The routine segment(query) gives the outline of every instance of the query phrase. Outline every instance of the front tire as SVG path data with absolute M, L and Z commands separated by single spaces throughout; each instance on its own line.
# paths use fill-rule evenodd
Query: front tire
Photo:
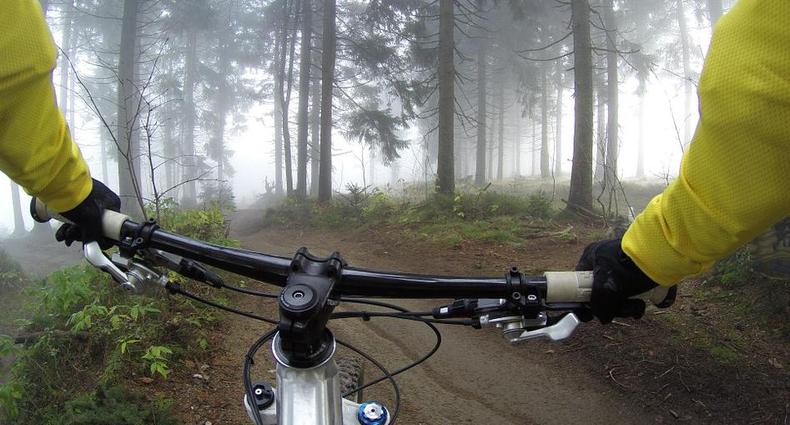
M 342 357 L 336 360 L 340 383 L 341 394 L 344 395 L 358 388 L 364 384 L 364 369 L 361 359 L 354 357 Z M 360 390 L 346 396 L 346 398 L 357 403 L 364 401 L 363 396 L 363 391 Z

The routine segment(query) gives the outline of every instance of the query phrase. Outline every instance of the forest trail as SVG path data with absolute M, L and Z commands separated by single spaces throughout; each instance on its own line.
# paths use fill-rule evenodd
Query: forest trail
M 437 354 L 425 363 L 397 377 L 401 390 L 400 424 L 554 424 L 587 423 L 628 424 L 663 422 L 668 419 L 646 411 L 641 404 L 606 381 L 605 367 L 597 377 L 579 363 L 585 361 L 573 342 L 551 344 L 539 341 L 515 347 L 507 344 L 496 330 L 440 326 L 443 342 Z M 338 249 L 353 266 L 422 273 L 497 275 L 512 263 L 526 265 L 526 269 L 570 269 L 583 246 L 581 242 L 561 243 L 540 239 L 516 252 L 512 247 L 503 246 L 500 252 L 459 249 L 438 251 L 428 247 L 392 244 L 397 238 L 372 233 L 365 240 L 359 235 L 331 232 L 317 233 L 277 228 L 261 228 L 261 211 L 238 212 L 233 221 L 232 236 L 241 241 L 242 247 L 290 257 L 300 246 L 306 246 L 314 253 L 323 255 Z M 210 361 L 208 384 L 187 387 L 178 400 L 190 424 L 249 424 L 241 406 L 241 364 L 248 347 L 269 327 L 239 316 L 225 315 L 222 324 L 223 334 L 221 346 Z M 331 327 L 338 336 L 365 350 L 392 370 L 410 362 L 431 348 L 434 336 L 424 325 L 390 319 L 367 322 L 352 319 L 333 323 Z M 271 317 L 276 317 L 276 305 L 273 301 L 231 296 L 231 304 Z M 256 362 L 257 375 L 273 379 L 270 353 L 261 351 Z M 390 400 L 391 389 L 385 384 L 379 384 L 365 394 L 365 398 Z M 425 310 L 442 303 L 410 300 L 397 303 L 413 310 Z M 365 372 L 368 378 L 379 375 L 375 369 L 368 367 Z M 248 287 L 259 288 L 258 283 L 246 282 Z

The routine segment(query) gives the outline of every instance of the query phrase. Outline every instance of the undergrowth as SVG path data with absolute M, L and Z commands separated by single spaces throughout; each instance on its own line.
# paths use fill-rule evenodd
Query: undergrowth
M 377 190 L 371 190 L 352 184 L 347 186 L 347 193 L 340 193 L 330 202 L 325 204 L 288 198 L 280 205 L 265 211 L 264 223 L 270 225 L 308 225 L 324 228 L 345 228 L 367 226 L 397 225 L 414 237 L 430 239 L 444 244 L 455 245 L 464 240 L 503 242 L 516 242 L 528 232 L 527 228 L 551 219 L 554 214 L 550 198 L 542 191 L 537 191 L 525 196 L 516 196 L 489 190 L 477 190 L 473 192 L 459 192 L 452 196 L 434 195 L 425 201 L 413 201 L 406 198 L 394 197 Z
M 15 261 L 0 247 L 0 291 L 10 289 L 19 288 L 25 282 L 26 278 L 21 266 Z
M 0 356 L 14 356 L 15 360 L 6 381 L 0 387 L 0 405 L 5 418 L 18 424 L 174 424 L 167 401 L 140 394 L 131 383 L 137 381 L 149 382 L 168 379 L 174 366 L 185 357 L 199 358 L 210 353 L 207 334 L 215 319 L 212 310 L 184 298 L 170 296 L 162 291 L 138 296 L 130 296 L 105 274 L 88 265 L 80 265 L 60 270 L 26 289 L 30 301 L 30 319 L 24 322 L 17 341 L 9 337 L 0 337 Z M 228 237 L 227 224 L 218 207 L 184 212 L 168 207 L 159 218 L 164 228 L 178 233 L 216 243 L 234 244 Z M 189 291 L 204 292 L 201 286 L 194 285 Z M 170 279 L 188 283 L 171 274 Z

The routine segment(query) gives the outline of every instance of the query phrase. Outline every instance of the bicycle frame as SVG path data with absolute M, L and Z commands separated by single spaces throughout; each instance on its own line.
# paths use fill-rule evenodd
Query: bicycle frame
M 337 345 L 333 344 L 331 356 L 325 361 L 314 367 L 307 368 L 291 367 L 278 353 L 277 346 L 279 339 L 276 335 L 271 345 L 276 364 L 276 377 L 277 383 L 275 401 L 268 407 L 262 410 L 253 408 L 248 396 L 245 395 L 243 402 L 247 414 L 254 423 L 253 415 L 258 414 L 264 425 L 346 425 L 359 424 L 358 414 L 360 410 L 360 404 L 343 398 L 340 392 L 338 369 L 334 359 Z M 388 419 L 381 424 L 389 424 Z

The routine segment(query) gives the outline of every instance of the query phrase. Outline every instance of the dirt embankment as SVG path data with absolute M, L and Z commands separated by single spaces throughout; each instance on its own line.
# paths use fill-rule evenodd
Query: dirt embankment
M 673 338 L 674 330 L 653 311 L 646 318 L 639 322 L 627 321 L 605 327 L 594 323 L 583 325 L 569 341 L 554 344 L 538 341 L 514 347 L 506 344 L 498 331 L 441 326 L 443 344 L 437 355 L 424 364 L 400 376 L 402 424 L 552 424 L 585 423 L 603 424 L 682 423 L 785 423 L 789 376 L 784 370 L 759 368 L 737 371 L 724 367 L 691 346 L 685 350 L 667 342 Z M 258 211 L 242 211 L 235 221 L 234 234 L 246 248 L 289 256 L 302 245 L 321 255 L 338 249 L 350 264 L 378 269 L 450 274 L 497 275 L 514 263 L 530 271 L 572 268 L 585 242 L 584 237 L 570 243 L 549 238 L 536 239 L 520 247 L 472 243 L 456 249 L 439 249 L 434 246 L 404 242 L 395 229 L 370 232 L 319 231 L 260 227 Z M 249 423 L 241 407 L 241 363 L 249 345 L 270 326 L 235 316 L 223 316 L 222 331 L 212 341 L 220 347 L 203 368 L 210 377 L 208 381 L 191 378 L 201 366 L 193 362 L 170 383 L 179 394 L 178 404 L 186 423 Z M 365 350 L 392 369 L 402 366 L 429 349 L 433 342 L 432 333 L 419 324 L 390 320 L 361 321 L 355 319 L 332 323 L 335 334 Z M 230 302 L 256 313 L 276 317 L 276 304 L 272 301 L 233 297 Z M 267 352 L 260 353 L 256 367 L 258 377 L 273 380 L 273 368 Z M 366 393 L 366 397 L 391 401 L 391 390 L 382 383 Z M 431 308 L 442 301 L 406 301 L 398 303 L 416 311 Z M 366 377 L 378 376 L 377 370 L 368 367 Z M 253 282 L 244 282 L 251 287 L 267 287 Z

